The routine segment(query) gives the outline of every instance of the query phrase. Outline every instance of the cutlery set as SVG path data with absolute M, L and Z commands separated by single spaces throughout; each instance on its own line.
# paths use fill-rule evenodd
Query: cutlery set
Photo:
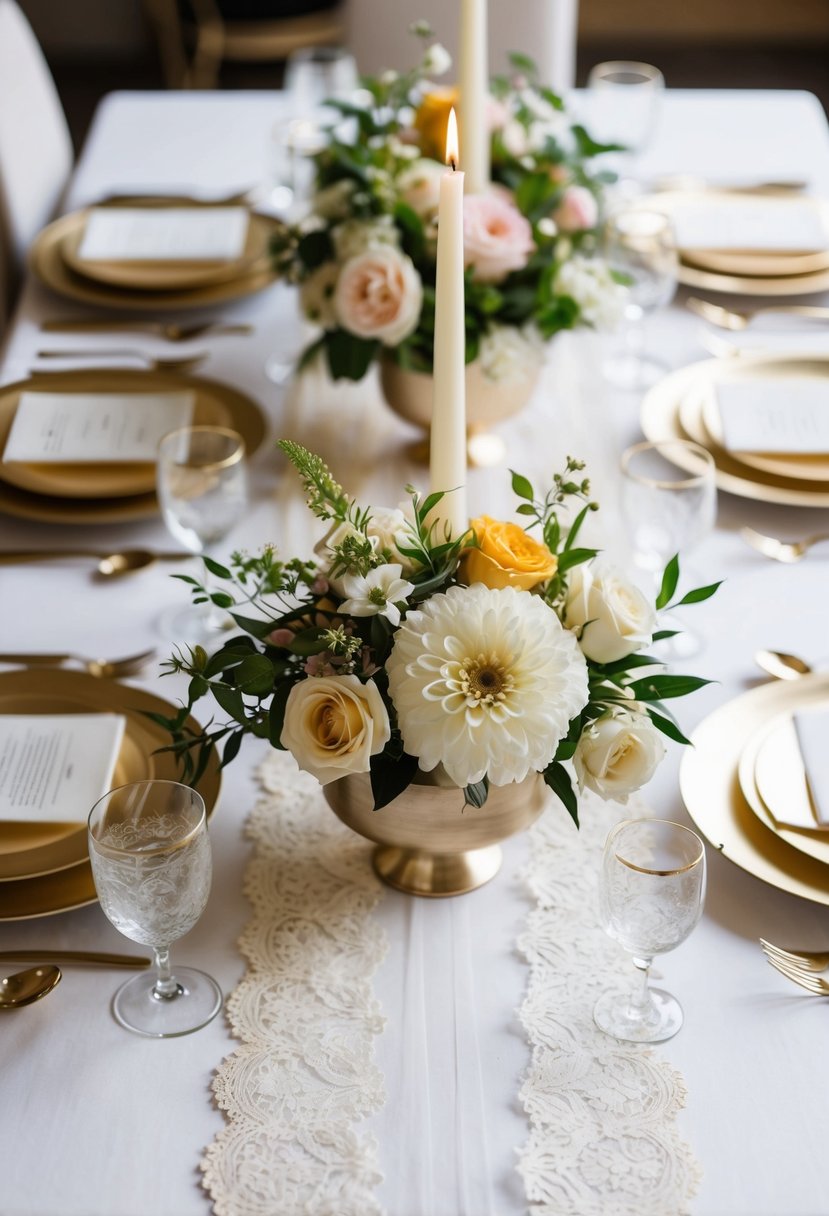
M 254 328 L 248 324 L 227 322 L 220 320 L 188 324 L 169 323 L 149 320 L 118 320 L 105 317 L 79 319 L 65 318 L 53 318 L 45 320 L 40 327 L 42 333 L 61 334 L 86 334 L 102 336 L 124 334 L 146 335 L 174 344 L 205 336 L 244 335 L 251 333 Z M 39 349 L 34 356 L 38 360 L 94 361 L 103 358 L 125 358 L 139 361 L 149 370 L 163 372 L 191 372 L 206 359 L 209 352 L 199 351 L 183 356 L 154 355 L 139 346 L 104 348 Z M 38 374 L 47 374 L 40 368 L 36 368 Z
M 40 964 L 15 973 L 0 980 L 0 1011 L 20 1008 L 31 1004 L 50 994 L 62 979 L 62 971 L 53 960 L 80 966 L 89 965 L 116 968 L 147 969 L 152 961 L 147 957 L 92 952 L 65 950 L 46 951 L 42 950 L 10 950 L 0 952 L 0 963 L 24 961 Z

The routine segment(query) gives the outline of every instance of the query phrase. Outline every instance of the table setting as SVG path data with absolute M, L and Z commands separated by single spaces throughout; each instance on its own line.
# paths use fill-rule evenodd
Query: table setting
M 800 92 L 676 90 L 650 65 L 600 64 L 587 87 L 559 100 L 517 52 L 507 75 L 491 76 L 485 56 L 486 2 L 463 0 L 459 64 L 421 23 L 408 65 L 358 81 L 353 61 L 338 52 L 322 70 L 304 56 L 281 92 L 114 93 L 102 101 L 57 218 L 38 235 L 0 360 L 0 1013 L 4 1026 L 6 1197 L 8 1216 L 258 1216 L 276 1212 L 440 1216 L 587 1213 L 810 1216 L 820 1209 L 829 871 L 825 599 L 829 495 L 825 387 L 829 325 L 829 129 L 817 99 Z

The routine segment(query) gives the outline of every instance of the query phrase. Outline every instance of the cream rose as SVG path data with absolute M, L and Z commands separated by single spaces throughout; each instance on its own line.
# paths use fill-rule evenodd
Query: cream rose
M 421 218 L 429 218 L 437 212 L 439 202 L 440 182 L 446 171 L 445 166 L 434 160 L 421 158 L 405 169 L 397 179 L 397 185 L 402 201 L 409 205 Z
M 502 192 L 465 196 L 463 201 L 464 221 L 464 265 L 473 267 L 474 279 L 483 282 L 498 282 L 511 272 L 524 268 L 534 248 L 531 224 Z
M 600 664 L 616 661 L 650 644 L 656 624 L 656 612 L 641 591 L 613 568 L 592 569 L 586 565 L 579 565 L 570 574 L 563 620 L 567 628 L 580 631 L 580 646 L 586 657 Z
M 605 800 L 611 799 L 624 803 L 630 794 L 638 790 L 649 781 L 665 754 L 665 749 L 660 733 L 645 714 L 623 712 L 617 716 L 601 717 L 584 732 L 578 744 L 573 759 L 580 788 L 587 787 Z
M 287 699 L 281 744 L 291 752 L 301 769 L 310 773 L 324 785 L 348 774 L 369 771 L 371 756 L 380 753 L 390 737 L 390 726 L 387 711 L 376 685 L 370 680 L 364 684 L 354 675 L 310 677 L 294 685 Z
M 344 329 L 362 338 L 377 338 L 386 346 L 395 347 L 416 328 L 420 314 L 422 299 L 422 283 L 411 259 L 390 247 L 378 247 L 349 259 L 342 268 L 333 297 L 335 314 Z
M 592 229 L 596 225 L 598 218 L 598 205 L 594 196 L 586 187 L 573 186 L 566 189 L 559 205 L 553 213 L 552 217 L 560 232 L 568 233 Z

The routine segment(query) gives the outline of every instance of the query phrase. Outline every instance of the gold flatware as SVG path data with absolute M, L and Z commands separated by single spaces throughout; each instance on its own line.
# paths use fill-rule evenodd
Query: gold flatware
M 158 561 L 187 561 L 194 555 L 188 552 L 169 551 L 152 551 L 145 549 L 130 549 L 124 551 L 109 553 L 87 550 L 34 550 L 0 551 L 0 566 L 54 561 L 66 558 L 89 557 L 97 560 L 97 571 L 103 578 L 114 578 L 146 568 Z
M 754 659 L 758 666 L 768 674 L 777 679 L 793 680 L 812 673 L 812 668 L 802 659 L 795 655 L 777 651 L 761 649 L 755 652 Z
M 0 1009 L 8 1009 L 19 1008 L 37 1001 L 49 993 L 61 981 L 62 973 L 57 966 L 51 965 L 27 969 L 0 980 Z
M 36 359 L 66 359 L 71 360 L 80 359 L 87 360 L 112 357 L 139 359 L 147 368 L 154 371 L 183 372 L 192 370 L 205 360 L 208 352 L 203 351 L 186 357 L 153 356 L 138 348 L 109 348 L 86 350 L 40 350 L 36 352 Z
M 760 533 L 749 527 L 742 527 L 739 533 L 745 542 L 763 555 L 777 561 L 791 564 L 799 561 L 805 556 L 809 549 L 815 545 L 829 540 L 829 533 L 813 534 L 798 541 L 785 541 Z
M 829 983 L 817 975 L 813 971 L 801 969 L 790 964 L 776 956 L 766 953 L 766 958 L 770 965 L 789 980 L 813 994 L 818 995 L 829 995 Z
M 761 938 L 760 942 L 765 954 L 769 956 L 773 955 L 791 966 L 810 972 L 821 972 L 829 968 L 829 952 L 790 951 L 779 947 Z
M 54 959 L 60 962 L 81 965 L 98 965 L 107 967 L 145 969 L 151 966 L 151 958 L 143 956 L 136 956 L 113 953 L 64 950 L 42 950 L 38 949 L 28 950 L 14 950 L 0 951 L 0 962 L 16 961 L 42 962 Z
M 69 653 L 63 654 L 33 654 L 11 653 L 0 654 L 0 663 L 29 667 L 63 667 L 68 664 L 76 664 L 93 677 L 110 679 L 135 673 L 142 669 L 156 653 L 153 648 L 136 654 L 115 660 L 87 658 Z
M 83 319 L 53 318 L 43 322 L 40 327 L 43 332 L 66 333 L 119 333 L 128 332 L 145 333 L 157 336 L 169 342 L 181 342 L 205 335 L 242 335 L 252 333 L 254 327 L 250 324 L 211 321 L 186 325 L 182 324 L 139 320 L 123 321 L 107 318 L 87 318 Z
M 800 317 L 814 321 L 829 322 L 829 307 L 802 305 L 782 305 L 762 307 L 746 311 L 733 310 L 700 298 L 691 296 L 685 301 L 688 309 L 715 326 L 731 331 L 743 331 L 757 316 L 777 314 Z

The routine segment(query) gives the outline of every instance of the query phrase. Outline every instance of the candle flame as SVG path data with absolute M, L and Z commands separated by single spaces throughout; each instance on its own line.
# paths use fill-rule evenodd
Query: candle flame
M 457 120 L 454 106 L 449 111 L 446 141 L 446 153 L 445 160 L 447 164 L 451 166 L 454 171 L 457 167 L 459 156 L 459 146 Z

